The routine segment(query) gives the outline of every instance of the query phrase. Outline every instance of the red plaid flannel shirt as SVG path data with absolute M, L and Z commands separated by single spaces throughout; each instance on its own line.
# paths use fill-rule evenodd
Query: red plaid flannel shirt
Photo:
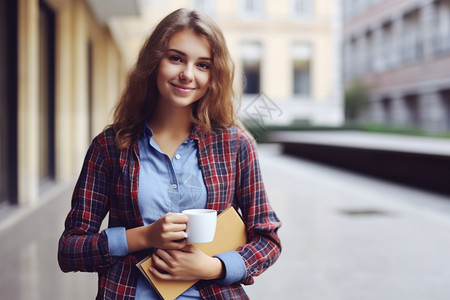
M 116 148 L 114 143 L 115 133 L 110 127 L 94 139 L 87 153 L 82 170 L 73 193 L 71 209 L 65 221 L 65 229 L 59 241 L 58 257 L 59 265 L 64 272 L 76 271 L 99 272 L 99 287 L 97 299 L 134 299 L 139 271 L 135 266 L 140 258 L 136 253 L 120 258 L 112 257 L 109 252 L 107 237 L 104 231 L 99 232 L 102 221 L 109 211 L 109 227 L 120 227 L 131 228 L 143 225 L 138 204 L 139 151 L 137 143 L 121 151 Z M 217 128 L 210 133 L 203 133 L 195 128 L 191 136 L 198 141 L 199 151 L 199 162 L 207 189 L 207 207 L 220 212 L 231 206 L 241 209 L 248 233 L 248 242 L 237 250 L 242 257 L 247 268 L 247 275 L 242 282 L 227 286 L 219 286 L 213 281 L 199 281 L 199 288 L 204 299 L 249 299 L 240 284 L 253 284 L 253 277 L 260 274 L 277 260 L 281 250 L 281 246 L 277 231 L 281 224 L 267 200 L 256 153 L 253 143 L 245 133 L 234 127 L 225 129 Z

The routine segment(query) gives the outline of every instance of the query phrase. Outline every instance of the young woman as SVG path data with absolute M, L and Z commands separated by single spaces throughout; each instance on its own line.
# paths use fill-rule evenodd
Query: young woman
M 98 299 L 159 299 L 158 294 L 135 266 L 138 261 L 152 253 L 154 265 L 150 269 L 154 276 L 166 280 L 201 280 L 178 299 L 248 299 L 240 284 L 252 284 L 254 278 L 275 262 L 282 250 L 277 231 L 281 224 L 267 200 L 260 172 L 256 151 L 251 139 L 236 125 L 233 104 L 234 95 L 233 88 L 234 68 L 221 31 L 211 19 L 195 11 L 180 9 L 170 14 L 159 23 L 142 48 L 135 66 L 128 78 L 125 90 L 116 108 L 113 124 L 92 141 L 72 197 L 72 206 L 65 223 L 65 230 L 59 242 L 58 261 L 63 272 L 76 271 L 99 272 Z M 231 206 L 241 210 L 246 226 L 248 243 L 236 250 L 210 257 L 185 241 L 185 233 L 187 218 L 181 211 L 190 208 L 210 208 L 220 212 Z M 109 212 L 108 228 L 100 232 L 100 225 Z

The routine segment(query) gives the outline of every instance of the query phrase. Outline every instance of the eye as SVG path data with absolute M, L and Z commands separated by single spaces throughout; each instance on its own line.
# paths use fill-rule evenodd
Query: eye
M 209 64 L 201 62 L 202 63 L 198 63 L 197 65 L 200 69 L 209 70 L 211 68 Z
M 169 60 L 175 62 L 182 62 L 181 58 L 179 56 L 173 55 L 169 57 Z

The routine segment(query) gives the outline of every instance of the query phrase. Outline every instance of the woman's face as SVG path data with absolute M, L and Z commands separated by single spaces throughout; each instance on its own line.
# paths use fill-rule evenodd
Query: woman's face
M 197 34 L 191 29 L 187 29 L 176 33 L 169 39 L 167 52 L 162 58 L 159 64 L 157 74 L 157 85 L 159 93 L 159 102 L 164 101 L 164 105 L 175 108 L 188 107 L 205 95 L 209 85 L 210 75 L 212 64 L 212 58 L 210 46 L 208 40 L 204 37 Z

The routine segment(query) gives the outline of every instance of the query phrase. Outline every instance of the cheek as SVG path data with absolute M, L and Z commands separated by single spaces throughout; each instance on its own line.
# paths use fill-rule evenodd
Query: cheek
M 198 79 L 200 86 L 201 84 L 202 89 L 207 89 L 209 87 L 210 81 L 210 74 L 201 74 L 200 78 L 199 76 Z
M 167 82 L 172 79 L 174 75 L 172 74 L 174 73 L 173 66 L 164 62 L 165 61 L 161 61 L 158 67 L 156 82 L 157 84 L 158 90 L 161 91 L 164 87 Z

